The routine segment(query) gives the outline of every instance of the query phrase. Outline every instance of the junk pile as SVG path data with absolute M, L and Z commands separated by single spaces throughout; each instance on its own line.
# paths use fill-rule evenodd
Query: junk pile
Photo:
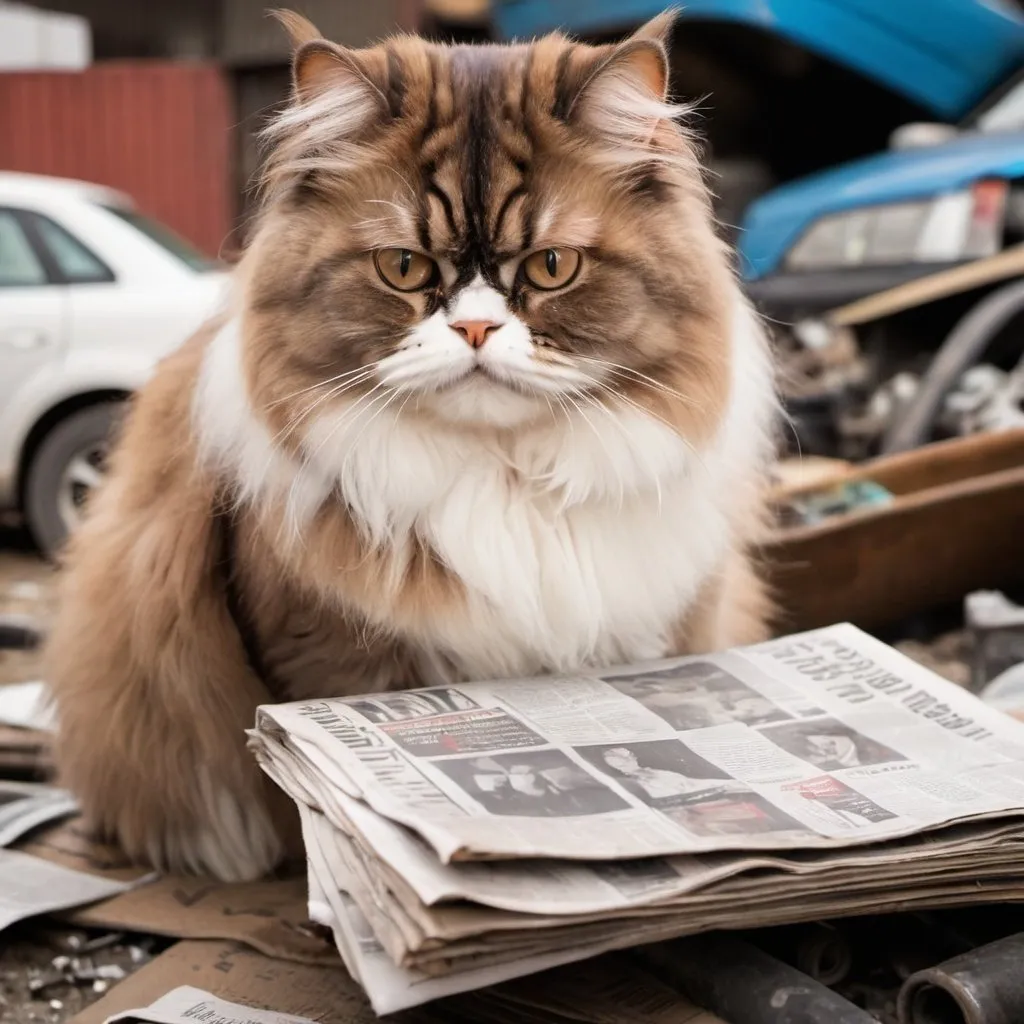
M 793 446 L 797 451 L 854 460 L 911 450 L 932 440 L 1024 427 L 1024 329 L 1019 325 L 1024 312 L 1024 246 L 1015 246 L 994 256 L 926 277 L 837 309 L 820 319 L 804 321 L 779 332 L 777 350 L 782 391 L 793 422 Z M 909 316 L 923 317 L 925 325 L 905 326 Z

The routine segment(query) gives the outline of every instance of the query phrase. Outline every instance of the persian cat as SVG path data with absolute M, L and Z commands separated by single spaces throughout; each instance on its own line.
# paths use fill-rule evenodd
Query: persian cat
M 271 126 L 261 212 L 222 316 L 166 359 L 135 400 L 86 521 L 69 546 L 61 606 L 50 644 L 50 676 L 59 718 L 58 764 L 96 830 L 142 862 L 234 880 L 258 876 L 276 862 L 294 839 L 291 819 L 244 749 L 257 704 L 491 677 L 527 676 L 719 648 L 764 637 L 768 602 L 750 561 L 762 520 L 762 487 L 771 458 L 775 399 L 767 346 L 716 236 L 697 149 L 667 97 L 666 15 L 619 44 L 585 46 L 555 34 L 521 45 L 449 46 L 401 36 L 360 51 L 331 44 L 301 17 L 284 14 L 295 45 L 293 99 Z

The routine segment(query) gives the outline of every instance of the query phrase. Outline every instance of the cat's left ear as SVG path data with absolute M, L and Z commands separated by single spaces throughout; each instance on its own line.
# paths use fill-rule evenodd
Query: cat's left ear
M 625 41 L 613 47 L 592 67 L 582 83 L 571 110 L 571 118 L 613 141 L 626 143 L 631 147 L 647 147 L 654 135 L 659 120 L 672 115 L 667 103 L 669 79 L 669 64 L 666 44 L 675 16 L 675 11 L 667 11 L 644 25 Z
M 658 43 L 666 50 L 668 49 L 675 23 L 678 17 L 679 8 L 671 7 L 651 19 L 638 28 L 628 39 L 633 40 L 651 40 Z

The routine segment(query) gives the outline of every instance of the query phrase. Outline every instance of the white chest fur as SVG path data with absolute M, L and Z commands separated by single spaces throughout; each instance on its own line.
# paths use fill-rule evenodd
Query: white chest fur
M 300 468 L 275 450 L 269 435 L 250 410 L 240 372 L 237 327 L 229 324 L 212 343 L 196 403 L 197 421 L 206 454 L 231 471 L 249 499 L 286 494 L 293 533 L 300 538 L 304 520 L 340 487 L 358 524 L 374 543 L 404 548 L 418 534 L 463 582 L 468 603 L 458 616 L 439 609 L 436 618 L 425 620 L 416 642 L 449 658 L 470 676 L 513 675 L 657 657 L 663 653 L 672 630 L 731 543 L 728 508 L 737 488 L 750 485 L 764 467 L 773 402 L 767 357 L 755 320 L 741 307 L 734 338 L 732 390 L 727 415 L 713 440 L 698 453 L 661 422 L 628 406 L 606 412 L 593 406 L 557 410 L 548 426 L 503 438 L 450 427 L 429 428 L 393 413 L 402 403 L 382 397 L 308 420 L 302 441 L 308 461 Z
M 472 470 L 452 489 L 451 500 L 426 509 L 418 527 L 467 587 L 469 612 L 465 620 L 438 623 L 447 652 L 468 675 L 519 675 L 596 663 L 614 664 L 664 655 L 671 631 L 728 544 L 727 521 L 708 491 L 682 475 L 664 483 L 660 492 L 650 489 L 626 495 L 621 501 L 604 496 L 564 507 L 556 495 L 539 492 L 515 478 L 501 485 Z
M 415 532 L 463 582 L 468 608 L 457 615 L 440 614 L 426 625 L 420 642 L 437 648 L 469 675 L 515 674 L 656 656 L 664 651 L 669 632 L 728 542 L 726 519 L 686 447 L 655 421 L 629 412 L 600 427 L 600 416 L 591 409 L 585 420 L 559 425 L 506 449 L 472 436 L 426 435 L 395 425 L 378 435 L 370 427 L 349 454 L 340 482 L 355 516 L 377 543 L 401 546 Z M 316 427 L 316 434 L 334 429 L 328 419 Z

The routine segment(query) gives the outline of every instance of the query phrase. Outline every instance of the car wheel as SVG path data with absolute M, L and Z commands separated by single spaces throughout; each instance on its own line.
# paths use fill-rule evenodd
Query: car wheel
M 68 535 L 80 522 L 88 496 L 103 479 L 110 442 L 123 408 L 121 403 L 105 403 L 84 408 L 62 420 L 46 435 L 33 456 L 26 479 L 24 514 L 33 537 L 43 554 L 52 559 L 56 558 Z

